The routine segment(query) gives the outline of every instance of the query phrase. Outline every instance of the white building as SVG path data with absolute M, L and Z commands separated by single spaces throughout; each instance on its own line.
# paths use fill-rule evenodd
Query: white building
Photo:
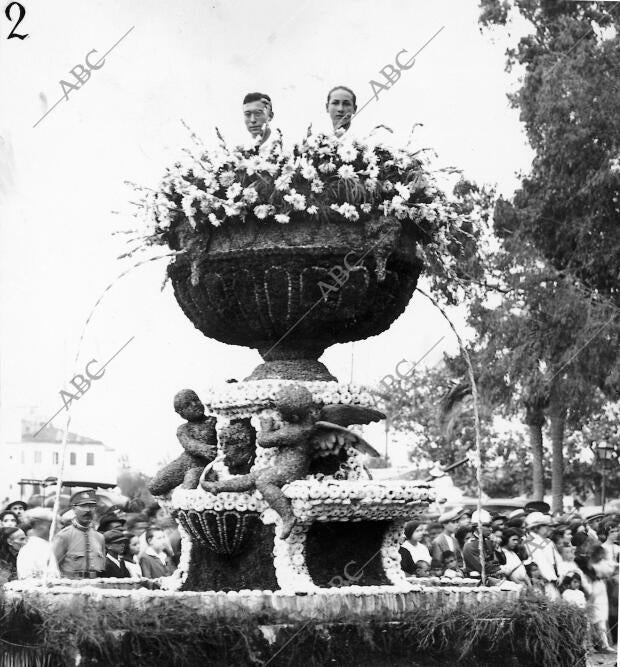
M 62 451 L 63 431 L 50 425 L 44 427 L 45 421 L 31 416 L 19 419 L 12 429 L 5 428 L 0 445 L 0 500 L 28 499 L 33 493 L 40 493 L 36 481 L 59 476 Z M 68 432 L 66 455 L 63 479 L 69 481 L 96 482 L 113 485 L 116 481 L 118 464 L 115 450 L 98 440 Z

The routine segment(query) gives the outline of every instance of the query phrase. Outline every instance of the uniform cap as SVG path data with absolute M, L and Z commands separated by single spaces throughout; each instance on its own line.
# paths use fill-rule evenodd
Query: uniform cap
M 94 489 L 87 489 L 76 493 L 71 496 L 70 503 L 72 506 L 79 505 L 93 504 L 97 505 L 97 498 Z

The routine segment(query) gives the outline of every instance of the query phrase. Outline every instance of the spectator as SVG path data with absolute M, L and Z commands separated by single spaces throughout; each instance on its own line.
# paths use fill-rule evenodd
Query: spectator
M 529 532 L 524 542 L 529 558 L 538 565 L 541 576 L 545 582 L 545 589 L 547 597 L 551 600 L 557 600 L 561 597 L 558 588 L 558 583 L 560 574 L 558 565 L 560 558 L 554 543 L 548 537 L 550 531 L 551 517 L 535 510 L 526 517 L 526 525 Z
M 416 521 L 410 521 L 405 524 L 404 531 L 406 540 L 401 546 L 399 550 L 401 558 L 401 567 L 408 575 L 415 575 L 416 563 L 421 560 L 425 560 L 430 565 L 432 559 L 427 547 L 421 541 L 424 534 L 424 525 Z
M 129 573 L 132 578 L 140 578 L 142 575 L 141 568 L 139 564 L 139 556 L 141 552 L 140 543 L 138 536 L 129 533 L 124 554 L 123 554 L 126 566 Z
M 449 551 L 456 553 L 459 549 L 458 543 L 455 537 L 455 532 L 458 526 L 458 520 L 462 510 L 457 508 L 441 515 L 438 520 L 443 529 L 443 531 L 433 539 L 430 550 L 432 558 L 440 562 L 442 561 L 443 553 Z
M 584 592 L 582 588 L 582 580 L 580 574 L 574 572 L 566 575 L 563 580 L 561 586 L 563 600 L 580 608 L 586 609 L 587 604 Z
M 506 520 L 507 522 L 507 517 L 499 514 L 492 517 L 491 525 L 492 529 L 492 533 L 498 530 L 501 531 L 505 528 Z
M 465 567 L 465 572 L 469 574 L 474 573 L 482 574 L 482 560 L 480 556 L 480 551 L 478 519 L 478 513 L 476 510 L 471 517 L 472 525 L 472 535 L 463 547 L 463 556 Z M 491 515 L 485 510 L 481 510 L 479 515 L 482 525 L 482 532 L 484 551 L 483 556 L 485 564 L 485 570 L 486 576 L 494 577 L 499 574 L 500 566 L 494 554 L 492 546 L 489 541 L 489 537 L 491 532 Z
M 0 527 L 7 527 L 5 528 L 14 527 L 18 527 L 18 520 L 17 516 L 13 511 L 9 510 L 4 510 L 0 515 Z
M 471 527 L 471 520 L 470 518 L 473 513 L 469 510 L 464 509 L 459 517 L 457 521 L 459 527 L 463 526 L 464 527 Z
M 438 522 L 433 522 L 428 525 L 427 530 L 427 534 L 426 535 L 428 542 L 427 546 L 430 552 L 432 543 L 441 533 L 443 529 L 442 523 Z
M 166 540 L 164 532 L 158 528 L 149 528 L 146 532 L 146 539 L 147 547 L 144 553 L 139 559 L 142 575 L 147 578 L 152 579 L 171 575 L 174 570 L 164 550 Z
M 104 542 L 103 536 L 96 531 L 92 525 L 96 503 L 96 496 L 94 490 L 90 489 L 73 494 L 71 501 L 74 517 L 71 524 L 61 530 L 53 539 L 53 551 L 62 576 L 74 579 L 87 578 L 95 578 L 102 575 L 106 564 Z
M 503 575 L 509 580 L 515 583 L 530 586 L 531 582 L 528 575 L 524 564 L 517 552 L 521 541 L 521 533 L 517 530 L 513 528 L 506 528 L 502 533 L 501 547 L 503 563 L 500 568 Z
M 28 509 L 28 505 L 24 501 L 18 500 L 19 501 L 14 501 L 8 504 L 5 509 L 11 511 L 16 515 L 18 523 L 19 523 L 24 512 Z
M 430 574 L 430 566 L 428 562 L 424 560 L 421 560 L 415 563 L 415 576 L 419 578 L 428 577 Z
M 463 574 L 459 567 L 458 567 L 456 555 L 453 551 L 447 550 L 442 553 L 443 576 L 453 579 L 458 578 L 462 578 Z
M 101 517 L 98 527 L 98 531 L 102 533 L 113 530 L 118 530 L 123 531 L 126 524 L 126 520 L 123 515 L 120 509 L 113 507 L 105 512 Z
M 608 521 L 599 527 L 599 536 L 602 542 L 602 546 L 605 551 L 605 557 L 609 560 L 616 563 L 619 561 L 620 553 L 620 546 L 618 546 L 618 542 L 620 539 L 620 526 L 614 521 Z
M 455 552 L 457 559 L 457 564 L 462 570 L 464 566 L 463 553 L 463 549 L 466 542 L 472 534 L 472 529 L 470 525 L 465 526 L 459 525 L 455 532 L 455 537 L 457 544 L 457 548 Z
M 600 544 L 594 547 L 589 558 L 582 555 L 576 557 L 576 561 L 584 573 L 583 586 L 589 595 L 588 604 L 588 612 L 590 619 L 598 634 L 600 643 L 601 652 L 613 652 L 609 645 L 608 630 L 609 604 L 607 592 L 606 579 L 612 576 L 614 569 L 614 565 L 605 559 L 605 550 Z
M 545 581 L 541 574 L 540 570 L 538 566 L 535 562 L 531 562 L 526 565 L 526 571 L 531 583 L 531 589 L 536 593 L 543 596 L 545 595 Z
M 123 553 L 126 551 L 127 537 L 122 531 L 116 529 L 112 529 L 103 534 L 105 540 L 106 552 L 106 559 L 104 576 L 110 578 L 127 578 L 131 576 L 124 560 Z
M 17 574 L 16 564 L 17 556 L 20 550 L 26 542 L 26 535 L 19 527 L 2 527 L 0 530 L 0 585 L 16 578 Z
M 25 512 L 22 519 L 27 538 L 26 543 L 20 551 L 16 559 L 17 574 L 18 578 L 41 578 L 46 575 L 53 577 L 59 577 L 59 572 L 51 545 L 48 540 L 53 516 L 52 511 L 41 507 L 36 507 Z

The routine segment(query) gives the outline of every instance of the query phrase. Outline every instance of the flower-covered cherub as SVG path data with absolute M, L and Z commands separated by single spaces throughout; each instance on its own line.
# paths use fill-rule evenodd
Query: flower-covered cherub
M 179 485 L 191 489 L 197 488 L 201 474 L 207 465 L 215 459 L 217 452 L 216 418 L 205 416 L 204 406 L 195 392 L 189 389 L 185 389 L 178 392 L 174 398 L 174 409 L 187 422 L 177 428 L 177 437 L 185 451 L 178 457 L 159 471 L 149 485 L 149 489 L 153 495 L 164 495 Z
M 357 406 L 328 405 L 319 411 L 314 408 L 312 394 L 308 389 L 300 385 L 287 385 L 278 392 L 274 402 L 284 424 L 276 429 L 272 419 L 263 419 L 261 423 L 262 430 L 258 437 L 258 445 L 267 448 L 276 448 L 277 452 L 267 467 L 256 469 L 247 474 L 220 481 L 201 481 L 202 488 L 214 494 L 225 491 L 243 491 L 258 490 L 266 502 L 280 515 L 282 522 L 280 538 L 287 539 L 296 521 L 290 501 L 281 490 L 284 485 L 307 475 L 312 457 L 315 438 L 326 430 L 346 431 L 353 439 L 352 444 L 365 453 L 378 456 L 377 452 L 359 436 L 342 427 L 354 423 L 368 423 L 385 417 L 378 411 Z M 336 422 L 322 421 L 322 417 L 328 417 Z

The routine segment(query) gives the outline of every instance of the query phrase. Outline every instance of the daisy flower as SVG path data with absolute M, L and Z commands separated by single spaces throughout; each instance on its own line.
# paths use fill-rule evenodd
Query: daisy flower
M 257 218 L 262 220 L 266 218 L 271 212 L 272 206 L 267 204 L 263 204 L 255 207 L 253 211 Z
M 355 178 L 355 169 L 350 165 L 346 164 L 341 166 L 338 170 L 338 174 L 341 179 L 351 179 Z
M 311 191 L 315 193 L 320 193 L 324 190 L 324 185 L 322 181 L 318 180 L 314 180 L 311 184 Z
M 309 207 L 308 206 L 307 212 L 311 215 L 316 215 L 318 211 L 318 210 L 317 206 L 313 205 Z
M 228 171 L 224 171 L 219 177 L 219 182 L 222 187 L 227 187 L 231 185 L 235 180 L 235 173 Z
M 255 202 L 258 198 L 258 194 L 256 190 L 252 187 L 246 187 L 243 191 L 243 196 L 244 200 L 251 204 Z
M 351 162 L 355 160 L 357 156 L 357 151 L 352 144 L 348 143 L 344 143 L 339 146 L 337 153 L 343 162 Z
M 226 194 L 228 200 L 233 200 L 242 193 L 242 188 L 240 183 L 236 182 L 228 187 Z
M 280 223 L 284 224 L 289 222 L 290 221 L 290 217 L 288 215 L 284 214 L 279 214 L 275 216 L 275 220 Z
M 295 210 L 304 210 L 306 205 L 306 200 L 304 195 L 298 194 L 293 188 L 289 195 L 284 195 L 284 200 L 291 204 Z

